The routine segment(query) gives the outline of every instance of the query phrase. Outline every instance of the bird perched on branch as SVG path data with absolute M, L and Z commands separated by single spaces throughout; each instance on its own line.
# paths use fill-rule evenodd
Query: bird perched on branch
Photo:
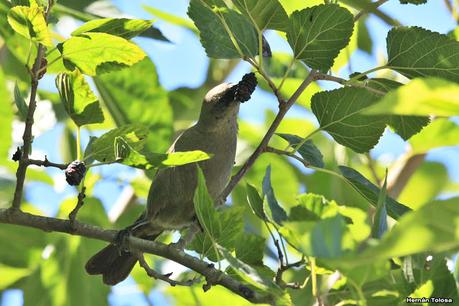
M 208 190 L 211 197 L 216 200 L 225 187 L 230 177 L 235 158 L 237 138 L 237 119 L 240 103 L 249 100 L 257 84 L 255 73 L 247 73 L 238 84 L 224 83 L 212 88 L 203 99 L 199 120 L 196 124 L 182 133 L 171 147 L 170 151 L 174 152 L 200 150 L 213 155 L 211 159 L 199 163 L 205 176 Z M 159 170 L 150 188 L 148 197 L 146 210 L 133 225 L 129 226 L 126 230 L 136 237 L 152 240 L 159 236 L 163 231 L 180 229 L 188 226 L 194 221 L 195 217 L 193 198 L 197 183 L 197 168 L 195 163 L 181 166 L 168 168 Z M 104 284 L 114 285 L 122 281 L 127 277 L 137 261 L 137 257 L 127 250 L 123 250 L 117 245 L 112 243 L 91 257 L 85 267 L 87 272 L 92 275 L 102 274 Z

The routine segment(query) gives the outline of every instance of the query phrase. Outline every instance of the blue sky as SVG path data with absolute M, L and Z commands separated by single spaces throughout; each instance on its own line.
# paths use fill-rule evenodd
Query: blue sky
M 191 32 L 158 20 L 155 24 L 173 43 L 167 43 L 143 39 L 136 40 L 155 62 L 162 85 L 169 90 L 182 86 L 199 87 L 204 80 L 208 61 L 202 46 Z M 381 9 L 406 25 L 417 25 L 446 34 L 456 26 L 441 0 L 431 0 L 425 5 L 416 6 L 410 5 L 400 5 L 398 1 L 390 0 Z M 114 0 L 114 2 L 123 12 L 137 18 L 149 19 L 153 17 L 140 7 L 145 4 L 185 18 L 188 0 L 156 0 L 152 1 L 134 0 L 127 1 Z M 36 204 L 46 213 L 52 215 L 57 209 L 59 204 L 63 199 L 75 196 L 75 191 L 68 186 L 58 193 L 54 189 L 39 183 L 35 183 L 28 186 L 26 195 L 28 200 Z M 258 90 L 254 98 L 255 103 L 247 103 L 241 110 L 241 117 L 252 122 L 263 122 L 263 112 L 258 111 L 267 107 L 275 110 L 276 102 L 270 94 Z M 110 298 L 111 304 L 116 306 L 127 305 L 147 305 L 143 297 L 135 291 L 135 283 L 129 281 L 115 287 Z M 387 131 L 371 154 L 376 157 L 386 154 L 396 157 L 406 151 L 406 144 L 397 136 Z M 452 169 L 459 169 L 459 149 L 451 148 L 435 150 L 428 154 L 428 159 L 446 163 L 450 175 L 454 181 L 459 182 L 459 172 Z M 49 148 L 58 148 L 62 127 L 59 126 L 34 140 L 35 149 L 48 153 L 49 160 L 60 161 L 58 150 L 49 150 Z M 375 54 L 385 55 L 385 38 L 389 28 L 374 16 L 369 19 L 370 33 L 373 39 Z M 109 181 L 97 184 L 95 191 L 96 196 L 100 197 L 107 209 L 115 202 L 124 185 Z M 376 65 L 376 58 L 359 51 L 351 57 L 353 70 L 363 71 Z M 291 48 L 274 32 L 266 34 L 273 50 L 289 52 Z M 22 305 L 22 296 L 19 290 L 5 292 L 1 305 Z M 243 63 L 229 76 L 229 81 L 236 81 L 249 69 L 248 65 Z M 149 296 L 155 305 L 168 305 L 161 295 L 156 292 Z M 127 170 L 122 165 L 102 169 L 104 176 L 110 176 L 122 169 Z M 52 89 L 54 82 L 51 77 L 42 86 L 47 89 Z M 297 108 L 289 116 L 305 116 L 304 112 Z M 57 176 L 62 175 L 60 171 L 53 169 L 47 169 L 51 175 Z M 344 71 L 342 77 L 348 77 Z

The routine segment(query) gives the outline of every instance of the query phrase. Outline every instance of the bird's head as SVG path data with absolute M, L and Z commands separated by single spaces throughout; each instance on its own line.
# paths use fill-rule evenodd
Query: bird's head
M 244 75 L 241 81 L 237 84 L 229 83 L 223 83 L 214 87 L 208 92 L 204 98 L 201 110 L 199 121 L 200 124 L 211 125 L 218 126 L 227 122 L 235 122 L 236 120 L 240 104 L 250 99 L 251 95 L 255 89 L 257 84 L 257 81 L 254 73 L 249 73 Z

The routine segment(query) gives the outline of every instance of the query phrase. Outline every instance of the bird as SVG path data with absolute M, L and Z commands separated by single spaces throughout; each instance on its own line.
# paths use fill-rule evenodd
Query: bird
M 238 127 L 237 120 L 240 104 L 249 100 L 257 85 L 256 75 L 252 72 L 244 75 L 241 80 L 236 84 L 226 82 L 216 86 L 208 91 L 203 100 L 199 117 L 196 123 L 181 134 L 172 145 L 168 152 L 182 152 L 196 150 L 200 150 L 212 155 L 210 159 L 196 163 L 160 169 L 157 173 L 150 187 L 145 211 L 141 215 L 133 224 L 120 233 L 127 233 L 136 237 L 151 240 L 155 240 L 163 231 L 179 230 L 190 226 L 196 219 L 194 208 L 193 198 L 197 183 L 197 164 L 202 169 L 209 194 L 215 202 L 229 181 L 234 163 L 236 152 Z M 119 244 L 116 240 L 91 257 L 84 266 L 89 275 L 102 275 L 103 282 L 108 285 L 114 285 L 126 279 L 137 262 L 137 256 L 128 250 L 120 248 Z

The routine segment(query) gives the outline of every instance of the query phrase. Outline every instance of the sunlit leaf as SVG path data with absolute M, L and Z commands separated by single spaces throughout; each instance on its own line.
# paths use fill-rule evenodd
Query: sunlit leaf
M 145 52 L 133 43 L 123 38 L 104 33 L 87 33 L 83 36 L 79 36 L 70 38 L 64 41 L 60 48 L 61 53 L 67 68 L 72 67 L 77 67 L 82 73 L 93 76 L 102 73 L 121 69 L 134 64 L 145 58 Z
M 440 118 L 435 120 L 427 127 L 420 133 L 416 135 L 410 139 L 410 143 L 415 154 L 416 153 L 425 153 L 432 149 L 443 147 L 459 145 L 459 125 L 452 121 L 445 119 Z
M 84 33 L 92 32 L 96 32 L 105 33 L 121 37 L 126 39 L 130 39 L 137 36 L 151 27 L 153 21 L 137 19 L 117 18 L 103 18 L 90 21 L 84 24 L 72 32 L 72 36 L 83 36 Z
M 373 238 L 380 238 L 386 232 L 388 228 L 387 221 L 387 210 L 386 206 L 387 194 L 387 173 L 384 182 L 383 187 L 380 189 L 377 202 L 376 209 L 373 220 L 372 232 L 371 233 Z
M 77 126 L 96 123 L 100 123 L 104 121 L 104 117 L 97 98 L 83 76 L 78 69 L 70 73 L 65 73 L 59 74 L 56 78 L 56 86 L 59 92 L 62 101 L 69 116 L 70 116 Z
M 34 41 L 41 43 L 46 46 L 52 46 L 51 38 L 47 26 L 44 15 L 43 9 L 36 4 L 30 7 L 24 6 L 16 6 L 10 9 L 8 13 L 8 22 L 15 31 L 21 35 Z
M 247 200 L 254 214 L 258 217 L 263 220 L 266 220 L 266 216 L 264 211 L 263 208 L 263 200 L 260 196 L 256 188 L 252 185 L 247 183 L 246 187 L 247 193 Z
M 441 34 L 417 27 L 396 27 L 391 30 L 387 37 L 388 67 L 399 72 L 409 78 L 424 77 L 432 76 L 447 79 L 455 82 L 459 82 L 459 42 L 445 35 Z
M 335 58 L 341 49 L 345 47 L 348 43 L 353 31 L 353 18 L 351 13 L 346 9 L 334 4 L 328 4 L 326 5 L 320 5 L 294 12 L 290 17 L 290 23 L 287 32 L 288 41 L 293 50 L 295 58 L 303 61 L 312 68 L 323 71 L 327 71 L 333 64 Z
M 255 24 L 260 31 L 267 29 L 273 29 L 283 31 L 285 30 L 287 26 L 288 18 L 287 14 L 281 4 L 276 0 L 235 0 L 234 2 L 235 6 Z

